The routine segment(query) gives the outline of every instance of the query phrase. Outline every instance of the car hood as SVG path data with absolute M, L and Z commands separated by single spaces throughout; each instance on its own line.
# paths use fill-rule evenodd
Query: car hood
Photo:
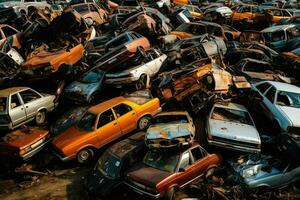
M 134 168 L 136 169 L 131 171 L 126 174 L 126 179 L 129 180 L 139 183 L 152 188 L 156 188 L 157 184 L 164 180 L 165 178 L 169 177 L 172 173 L 160 170 L 142 164 Z
M 252 143 L 259 144 L 261 143 L 259 134 L 255 127 L 250 125 L 242 124 L 233 122 L 229 122 L 218 120 L 210 119 L 210 134 L 213 136 L 220 137 L 237 141 L 251 142 Z
M 97 87 L 98 83 L 84 83 L 77 81 L 75 81 L 68 85 L 65 90 L 65 93 L 69 95 L 72 95 L 72 93 L 81 94 L 79 95 L 86 96 L 94 91 L 94 88 Z
M 69 128 L 61 134 L 55 138 L 54 139 L 52 142 L 54 146 L 58 149 L 62 150 L 69 145 L 76 141 L 80 141 L 88 133 L 79 129 L 75 126 L 73 126 Z
M 298 127 L 300 127 L 300 108 L 297 108 L 285 106 L 280 106 L 276 105 L 289 119 L 292 122 L 293 126 Z
M 4 144 L 18 148 L 20 148 L 25 147 L 32 144 L 45 137 L 49 132 L 50 131 L 40 129 L 36 129 L 30 128 L 32 129 L 24 130 L 24 131 L 20 129 L 12 132 L 3 137 L 2 140 L 6 143 Z
M 165 124 L 153 125 L 149 127 L 146 133 L 146 139 L 150 140 L 155 139 L 171 139 L 179 137 L 189 136 L 193 134 L 192 127 L 191 129 L 190 124 L 186 123 L 181 123 L 183 124 Z

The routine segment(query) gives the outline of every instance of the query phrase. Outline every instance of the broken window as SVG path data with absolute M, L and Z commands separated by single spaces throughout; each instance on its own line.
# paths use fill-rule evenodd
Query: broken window
M 171 153 L 155 151 L 148 151 L 148 152 L 145 156 L 143 162 L 146 165 L 154 168 L 157 169 L 169 172 L 175 172 L 175 170 L 177 166 L 180 155 L 176 153 Z
M 244 67 L 243 71 L 252 72 L 264 72 L 268 70 L 272 70 L 270 66 L 266 64 L 251 62 L 247 62 L 247 63 Z
M 232 109 L 220 107 L 215 107 L 212 114 L 211 118 L 215 120 L 227 121 L 232 122 L 242 123 L 244 124 L 253 125 L 252 121 L 248 112 L 239 110 Z
M 188 123 L 188 119 L 186 115 L 159 115 L 154 118 L 153 119 L 152 123 L 155 124 L 164 123 L 162 124 L 169 123 Z
M 83 4 L 79 6 L 74 6 L 73 9 L 77 11 L 79 13 L 84 13 L 89 12 L 88 4 Z
M 273 103 L 274 103 L 275 96 L 276 90 L 273 86 L 268 90 L 268 92 L 266 94 L 266 98 L 269 99 L 270 102 Z
M 264 94 L 266 90 L 270 87 L 270 84 L 266 83 L 262 83 L 262 84 L 256 86 L 257 89 L 263 94 Z
M 21 105 L 21 104 L 17 95 L 18 94 L 15 94 L 11 96 L 11 102 L 10 106 L 11 104 L 11 109 L 15 108 Z
M 0 112 L 4 112 L 6 110 L 6 106 L 7 98 L 5 97 L 0 97 Z
M 99 128 L 115 120 L 113 113 L 111 109 L 108 110 L 104 112 L 100 115 L 98 123 L 97 128 Z
M 20 94 L 24 103 L 25 104 L 40 98 L 42 97 L 37 93 L 31 90 L 26 90 L 21 92 L 20 93 Z
M 190 161 L 189 152 L 184 152 L 186 153 L 183 153 L 179 167 L 180 170 L 181 168 L 184 169 L 188 166 L 190 165 Z
M 300 108 L 300 94 L 298 93 L 283 91 L 279 91 L 277 95 L 277 100 L 276 104 L 278 105 L 291 107 Z
M 125 104 L 121 103 L 123 104 L 120 104 L 114 107 L 114 110 L 118 118 L 119 117 L 120 117 L 133 110 L 129 105 Z
M 194 159 L 194 162 L 199 160 L 203 158 L 203 157 L 202 153 L 199 147 L 198 147 L 191 149 L 191 153 Z
M 77 126 L 80 129 L 86 131 L 93 131 L 95 128 L 95 126 L 97 115 L 93 113 L 87 112 L 78 123 Z
M 97 165 L 97 169 L 103 174 L 106 176 L 113 178 L 115 178 L 119 176 L 121 160 L 119 158 L 112 154 L 108 151 L 106 151 L 100 158 L 98 161 Z

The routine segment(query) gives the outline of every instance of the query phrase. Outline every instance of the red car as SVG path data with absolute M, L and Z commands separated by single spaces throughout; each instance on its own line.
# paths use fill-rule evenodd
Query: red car
M 163 197 L 166 199 L 174 199 L 174 190 L 185 186 L 195 180 L 199 178 L 213 168 L 219 165 L 221 161 L 221 157 L 216 154 L 208 154 L 208 152 L 198 144 L 195 144 L 187 149 L 169 152 L 155 151 L 148 151 L 144 158 L 142 163 L 139 164 L 125 173 L 125 184 L 132 188 L 136 192 L 143 195 L 157 199 Z

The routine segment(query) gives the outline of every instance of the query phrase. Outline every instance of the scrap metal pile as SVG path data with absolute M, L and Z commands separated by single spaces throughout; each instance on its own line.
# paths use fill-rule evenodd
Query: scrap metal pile
M 191 197 L 211 199 L 238 199 L 265 198 L 266 192 L 278 192 L 277 188 L 294 186 L 299 188 L 300 171 L 300 86 L 300 4 L 296 1 L 251 1 L 241 0 L 212 2 L 180 0 L 131 0 L 105 1 L 92 0 L 50 1 L 20 1 L 0 1 L 0 123 L 1 135 L 0 146 L 1 162 L 8 171 L 37 157 L 44 157 L 40 151 L 47 150 L 64 162 L 74 160 L 82 164 L 92 165 L 93 161 L 98 160 L 96 165 L 82 184 L 93 197 L 108 198 L 116 187 L 121 185 L 143 196 L 154 198 L 177 199 L 176 193 L 186 186 L 195 191 Z M 299 190 L 291 193 L 292 198 L 299 198 Z

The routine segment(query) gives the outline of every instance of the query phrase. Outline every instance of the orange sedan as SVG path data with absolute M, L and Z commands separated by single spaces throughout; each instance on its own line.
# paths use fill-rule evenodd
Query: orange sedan
M 56 151 L 56 155 L 64 161 L 75 159 L 80 163 L 88 162 L 93 156 L 95 151 L 96 150 L 130 132 L 138 128 L 141 130 L 145 130 L 149 125 L 151 117 L 161 111 L 159 98 L 149 99 L 151 98 L 133 97 L 117 97 L 94 106 L 90 108 L 80 121 L 75 125 L 71 127 L 53 140 L 52 143 Z

